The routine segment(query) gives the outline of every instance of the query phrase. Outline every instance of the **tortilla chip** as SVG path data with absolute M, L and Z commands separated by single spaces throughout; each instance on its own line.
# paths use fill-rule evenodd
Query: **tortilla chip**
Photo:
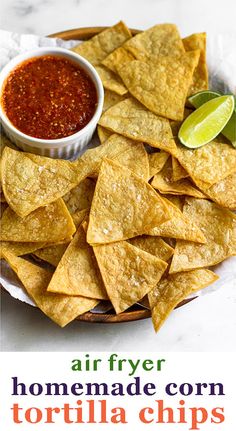
M 166 162 L 169 157 L 169 154 L 164 151 L 160 151 L 160 152 L 148 154 L 149 166 L 149 178 L 151 178 L 160 171 L 162 170 Z
M 127 89 L 124 85 L 122 81 L 119 76 L 104 66 L 96 66 L 96 69 L 102 81 L 104 88 L 106 89 L 114 92 L 121 96 L 122 96 L 128 93 Z
M 33 243 L 27 242 L 29 243 L 8 242 L 2 241 L 0 244 L 0 256 L 2 256 L 3 249 L 10 252 L 17 256 L 20 256 L 32 253 L 39 249 L 39 248 L 44 247 L 46 243 L 45 242 L 39 243 Z
M 154 236 L 161 236 L 169 238 L 181 239 L 195 242 L 204 243 L 206 242 L 206 238 L 200 228 L 190 218 L 183 214 L 181 210 L 169 200 L 162 197 L 167 206 L 171 217 L 171 219 L 157 227 L 153 228 L 146 232 L 146 234 Z
M 61 241 L 68 238 L 70 236 L 75 232 L 75 226 L 68 210 L 62 199 L 58 199 L 58 200 L 44 207 L 39 208 L 27 216 L 23 218 L 20 217 L 9 208 L 5 210 L 1 219 L 1 227 L 0 238 L 2 241 L 25 242 L 45 242 L 50 243 Z
M 172 120 L 171 119 L 170 124 L 172 131 L 173 136 L 176 138 L 178 137 L 178 133 L 181 126 L 183 122 L 182 120 L 180 121 L 176 121 Z M 184 116 L 183 120 L 185 120 L 193 111 L 194 110 L 185 107 L 184 110 Z
M 104 93 L 104 97 L 103 112 L 104 112 L 110 108 L 112 106 L 120 102 L 126 98 L 127 98 L 127 94 L 122 96 L 112 91 L 105 89 Z
M 15 151 L 6 147 L 3 153 L 2 160 L 2 185 L 5 197 L 10 206 L 19 216 L 24 217 L 38 208 L 49 204 L 65 194 L 79 183 L 79 175 L 77 166 L 73 163 L 62 159 L 57 160 L 28 153 Z
M 179 181 L 173 182 L 172 179 L 173 174 L 172 173 L 172 166 L 171 159 L 168 159 L 163 169 L 157 174 L 153 178 L 151 185 L 162 193 L 168 194 L 185 195 L 201 198 L 205 197 L 205 195 L 193 185 L 189 179 L 183 179 Z
M 38 250 L 34 253 L 35 256 L 51 264 L 51 265 L 56 267 L 60 261 L 68 246 L 68 243 L 64 244 L 59 244 L 55 245 L 47 246 Z M 76 228 L 78 228 L 86 216 L 88 216 L 88 210 L 82 210 L 74 213 L 72 216 Z
M 74 214 L 76 211 L 80 211 L 84 209 L 90 208 L 93 197 L 95 187 L 95 183 L 92 179 L 87 178 L 83 180 L 83 181 L 64 196 L 63 197 L 64 202 L 65 202 L 70 214 Z
M 161 280 L 153 290 L 148 295 L 149 302 L 151 307 L 153 324 L 156 332 L 158 331 L 173 309 L 183 300 L 193 293 L 208 286 L 217 280 L 218 276 L 211 271 L 204 269 L 198 269 L 200 270 L 195 270 L 184 273 L 169 275 Z
M 176 206 L 182 211 L 183 211 L 183 207 L 185 202 L 185 196 L 178 195 L 180 196 L 174 195 L 163 195 L 163 197 L 164 197 Z
M 192 269 L 216 265 L 229 257 L 236 254 L 236 215 L 227 209 L 221 208 L 213 202 L 205 200 L 192 199 L 188 198 L 185 203 L 184 208 L 184 215 L 197 225 L 203 232 L 207 241 L 205 244 L 197 244 L 189 242 L 177 241 L 176 247 L 170 269 L 170 273 L 174 273 L 184 271 L 188 271 Z
M 117 314 L 122 312 L 143 298 L 146 294 L 152 290 L 163 274 L 167 266 L 165 262 L 150 254 L 132 245 L 125 241 L 94 247 L 94 251 L 109 298 Z
M 180 36 L 176 25 L 172 24 L 159 24 L 137 35 L 125 43 L 124 48 L 131 52 L 134 56 L 136 58 L 142 61 L 146 61 L 151 58 L 156 58 L 159 56 L 180 56 L 184 54 L 185 50 Z
M 3 134 L 1 130 L 0 131 L 0 158 L 2 155 L 3 151 L 5 147 L 8 147 L 15 150 L 18 150 L 18 148 L 8 139 L 4 133 Z
M 113 51 L 120 46 L 126 41 L 132 37 L 132 35 L 130 31 L 122 21 L 113 26 L 101 32 L 97 35 L 90 39 L 72 48 L 72 52 L 73 51 L 84 57 L 91 63 L 94 65 L 98 65 Z
M 135 57 L 127 50 L 122 46 L 115 50 L 110 54 L 102 61 L 102 64 L 112 71 L 116 73 L 118 72 L 117 66 L 118 67 L 122 66 L 125 64 L 135 59 Z
M 86 165 L 90 167 L 90 176 L 97 176 L 103 159 L 108 158 L 115 161 L 120 164 L 130 169 L 137 175 L 146 180 L 148 180 L 149 176 L 149 168 L 148 157 L 143 144 L 135 142 L 123 136 L 115 134 L 112 134 L 108 140 L 104 144 L 93 149 L 88 150 L 83 154 L 81 158 Z
M 198 65 L 194 71 L 192 84 L 190 86 L 188 93 L 188 95 L 194 94 L 200 91 L 207 90 L 208 88 L 208 72 L 206 60 L 206 33 L 196 33 L 183 39 L 184 47 L 186 51 L 190 51 L 200 49 L 200 55 Z
M 214 201 L 220 205 L 227 208 L 232 210 L 236 210 L 236 173 L 233 174 L 228 176 L 224 179 L 203 191 Z
M 18 277 L 22 283 L 30 297 L 34 300 L 37 306 L 51 319 L 60 326 L 63 327 L 75 319 L 78 315 L 82 314 L 91 309 L 98 303 L 98 301 L 90 298 L 78 297 L 73 297 L 65 295 L 59 295 L 47 292 L 47 287 L 52 276 L 51 272 L 45 269 L 31 263 L 21 258 L 17 257 L 13 254 L 4 252 L 4 257 Z
M 184 116 L 184 108 L 189 87 L 192 81 L 193 73 L 199 59 L 200 51 L 196 50 L 184 54 L 180 57 L 158 57 L 152 62 L 147 63 L 136 60 L 130 62 L 117 69 L 126 87 L 133 96 L 147 108 L 155 114 L 174 120 L 183 120 Z
M 206 189 L 230 175 L 236 172 L 236 150 L 221 136 L 220 136 L 211 142 L 199 148 L 192 150 L 183 146 L 184 145 L 179 144 L 177 158 L 180 163 L 189 174 L 197 186 L 202 189 Z
M 125 239 L 144 234 L 147 230 L 159 225 L 169 219 L 169 214 L 166 205 L 158 194 L 152 188 L 149 184 L 128 169 L 110 160 L 106 159 L 102 163 L 97 183 L 91 208 L 87 236 L 87 241 L 91 244 L 97 244 L 108 243 Z
M 150 146 L 158 148 L 174 154 L 177 148 L 173 138 L 169 122 L 167 119 L 159 117 L 148 110 L 136 100 L 132 98 L 127 98 L 127 99 L 117 104 L 106 111 L 100 119 L 99 124 L 104 127 L 117 133 L 125 136 L 136 141 L 148 143 Z
M 172 157 L 172 180 L 173 182 L 178 181 L 185 178 L 189 177 L 189 175 L 186 171 L 178 161 L 175 157 Z
M 174 253 L 174 249 L 167 244 L 164 240 L 158 237 L 154 237 L 145 235 L 137 237 L 128 240 L 128 242 L 132 244 L 132 245 L 141 249 L 146 252 L 151 254 L 164 261 L 168 261 L 173 254 Z
M 81 224 L 72 241 L 66 250 L 54 273 L 47 290 L 50 292 L 61 293 L 69 295 L 78 295 L 98 299 L 107 299 L 107 295 L 94 255 L 92 247 L 86 242 L 86 234 Z
M 98 124 L 97 130 L 98 136 L 101 144 L 102 144 L 107 141 L 107 139 L 114 133 L 110 131 L 109 130 L 99 125 Z

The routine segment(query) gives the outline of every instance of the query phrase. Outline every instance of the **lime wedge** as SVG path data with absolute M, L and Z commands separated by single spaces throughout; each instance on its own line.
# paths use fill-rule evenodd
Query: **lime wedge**
M 234 97 L 235 99 L 235 106 L 234 110 L 230 119 L 226 125 L 221 132 L 225 137 L 231 141 L 232 145 L 236 148 L 236 97 Z
M 189 97 L 188 100 L 193 107 L 198 108 L 205 103 L 208 102 L 208 101 L 220 96 L 220 94 L 216 92 L 209 90 L 203 90 Z
M 231 117 L 235 106 L 234 96 L 228 95 L 215 98 L 205 103 L 186 118 L 180 128 L 178 136 L 182 144 L 189 148 L 197 148 L 206 144 L 215 138 L 223 129 Z

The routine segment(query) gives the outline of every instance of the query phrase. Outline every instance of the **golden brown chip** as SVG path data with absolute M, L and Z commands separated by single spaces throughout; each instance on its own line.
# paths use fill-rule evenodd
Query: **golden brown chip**
M 79 185 L 72 189 L 64 196 L 63 195 L 63 199 L 70 213 L 73 214 L 77 211 L 80 211 L 84 209 L 90 208 L 93 197 L 95 186 L 95 182 L 89 178 L 85 178 Z
M 71 240 L 68 242 L 64 244 L 48 245 L 41 249 L 36 251 L 34 254 L 37 257 L 47 262 L 56 267 L 60 261 L 68 246 L 68 244 L 72 241 L 72 237 Z M 77 229 L 83 221 L 88 215 L 90 210 L 86 209 L 84 210 L 76 211 L 72 216 L 75 225 Z
M 115 50 L 105 58 L 102 62 L 102 64 L 112 71 L 116 73 L 118 72 L 117 67 L 118 66 L 119 67 L 135 59 L 135 57 L 126 49 L 122 46 Z
M 51 319 L 60 326 L 63 327 L 72 321 L 79 315 L 84 313 L 95 307 L 99 301 L 90 298 L 78 297 L 73 297 L 65 295 L 59 295 L 47 292 L 47 287 L 52 276 L 51 272 L 45 269 L 31 263 L 8 252 L 4 252 L 4 257 L 18 277 L 22 283 L 30 297 L 34 300 L 37 306 Z
M 176 206 L 182 211 L 183 211 L 183 207 L 185 202 L 185 196 L 177 195 L 173 195 L 167 194 L 169 195 L 163 195 L 163 197 L 164 197 Z
M 39 249 L 40 248 L 45 246 L 46 244 L 45 242 L 39 243 L 40 242 L 35 243 L 25 242 L 26 243 L 10 242 L 3 241 L 1 242 L 0 243 L 0 254 L 2 257 L 2 251 L 5 250 L 10 252 L 17 256 L 20 256 L 32 253 Z
M 126 98 L 127 98 L 127 94 L 122 96 L 112 91 L 105 89 L 104 93 L 104 97 L 103 112 L 104 112 L 110 108 L 112 106 L 120 102 Z
M 218 276 L 211 271 L 204 269 L 199 269 L 183 273 L 169 275 L 161 280 L 153 290 L 148 295 L 149 302 L 151 307 L 152 315 L 152 319 L 155 331 L 158 331 L 173 309 L 183 300 L 193 293 L 208 286 L 217 280 Z
M 205 190 L 203 190 L 211 199 L 220 205 L 224 207 L 228 208 L 232 210 L 236 210 L 236 172 L 233 174 L 228 176 L 224 179 L 216 183 L 209 188 Z
M 174 138 L 177 138 L 179 130 L 183 122 L 183 121 L 176 121 L 172 120 L 171 119 L 170 124 Z M 184 120 L 193 112 L 193 110 L 185 107 L 184 110 Z
M 114 92 L 121 96 L 122 96 L 128 93 L 128 91 L 124 84 L 119 76 L 104 66 L 96 66 L 96 69 L 102 81 L 104 88 L 106 89 Z
M 25 242 L 44 242 L 51 243 L 61 241 L 68 238 L 70 236 L 75 232 L 75 226 L 68 210 L 62 199 L 58 199 L 58 200 L 44 207 L 39 208 L 28 215 L 28 216 L 21 218 L 9 208 L 5 210 L 1 219 L 1 227 L 0 238 L 2 241 Z
M 180 163 L 185 169 L 198 187 L 205 189 L 218 182 L 235 172 L 236 172 L 236 149 L 221 136 L 211 142 L 199 148 L 192 150 L 183 146 L 184 145 L 179 144 L 177 157 Z
M 208 89 L 208 73 L 206 59 L 206 33 L 196 33 L 183 39 L 184 47 L 186 51 L 190 51 L 200 49 L 200 55 L 198 64 L 194 72 L 193 77 L 193 81 L 189 89 L 188 94 L 190 95 Z
M 163 274 L 167 266 L 165 262 L 150 254 L 132 245 L 125 241 L 94 247 L 94 251 L 110 301 L 111 301 L 117 314 L 122 312 L 143 298 L 146 294 L 152 290 Z
M 146 234 L 155 236 L 160 236 L 169 238 L 173 238 L 186 240 L 195 242 L 204 243 L 206 242 L 206 238 L 200 228 L 190 218 L 183 214 L 181 210 L 168 199 L 165 199 L 163 196 L 163 199 L 168 207 L 171 219 L 163 223 L 159 226 L 149 230 Z
M 104 286 L 101 275 L 98 268 L 96 260 L 94 256 L 93 249 L 86 241 L 86 234 L 81 224 L 72 241 L 63 255 L 49 284 L 48 289 L 49 292 L 71 295 L 78 295 L 98 299 L 107 299 L 107 295 Z
M 125 239 L 144 234 L 147 230 L 159 225 L 169 219 L 169 213 L 166 205 L 161 198 L 152 188 L 149 184 L 135 174 L 130 170 L 110 160 L 106 159 L 102 164 L 97 183 L 91 208 L 87 235 L 87 239 L 90 244 L 97 244 L 108 243 Z
M 79 183 L 80 177 L 76 164 L 62 159 L 57 160 L 36 155 L 12 150 L 6 146 L 2 156 L 2 185 L 5 197 L 10 206 L 19 216 L 24 217 L 38 208 L 49 204 L 65 194 Z
M 136 237 L 128 240 L 128 242 L 137 247 L 153 255 L 162 260 L 167 261 L 168 261 L 173 254 L 174 253 L 174 249 L 167 244 L 162 238 L 144 235 L 142 236 Z
M 192 269 L 216 265 L 229 257 L 236 254 L 236 215 L 230 211 L 220 207 L 214 203 L 207 200 L 194 199 L 188 198 L 185 203 L 184 208 L 184 215 L 187 217 L 203 231 L 207 241 L 205 244 L 196 244 L 191 242 L 181 241 L 177 241 L 175 251 L 170 269 L 170 273 L 174 273 L 184 271 L 188 271 Z
M 169 157 L 169 153 L 167 153 L 164 151 L 160 151 L 160 152 L 148 154 L 149 166 L 149 178 L 151 178 L 160 171 L 161 171 L 164 166 L 166 162 Z
M 157 57 L 155 61 L 146 63 L 136 60 L 130 62 L 117 69 L 127 89 L 134 97 L 151 111 L 156 114 L 174 120 L 183 120 L 185 103 L 189 87 L 192 81 L 193 73 L 199 59 L 200 50 L 184 53 L 181 57 Z
M 142 61 L 146 61 L 150 58 L 155 58 L 159 56 L 169 56 L 167 55 L 179 56 L 183 55 L 185 51 L 183 44 L 176 25 L 172 24 L 159 24 L 137 35 L 125 43 L 124 47 L 134 55 L 138 59 Z
M 89 167 L 90 165 L 90 176 L 97 176 L 103 159 L 108 158 L 116 161 L 120 164 L 130 169 L 137 175 L 146 180 L 148 180 L 149 176 L 149 168 L 148 157 L 144 147 L 142 143 L 138 143 L 123 136 L 122 135 L 112 134 L 108 140 L 104 144 L 93 149 L 88 150 L 82 155 L 81 160 Z
M 169 121 L 163 117 L 159 117 L 148 110 L 136 100 L 132 98 L 127 98 L 127 99 L 113 106 L 104 113 L 100 119 L 99 124 L 104 127 L 117 133 L 125 136 L 136 141 L 148 143 L 151 146 L 170 152 L 174 154 L 177 148 L 173 138 L 170 126 Z
M 171 159 L 169 159 L 162 170 L 154 176 L 151 185 L 162 193 L 167 194 L 186 195 L 201 198 L 205 197 L 205 195 L 193 185 L 189 179 L 184 179 L 177 181 L 173 182 L 172 179 L 173 174 L 172 167 Z
M 175 157 L 172 157 L 172 178 L 173 182 L 175 182 L 185 178 L 189 177 L 189 175 L 186 171 L 178 161 Z
M 97 130 L 98 136 L 101 144 L 102 144 L 107 141 L 107 139 L 114 133 L 109 130 L 99 125 L 98 124 Z
M 90 39 L 72 48 L 72 52 L 73 51 L 84 57 L 94 65 L 98 65 L 113 51 L 120 46 L 126 41 L 132 37 L 130 30 L 126 26 L 121 20 L 120 22 L 113 26 L 101 32 L 97 35 Z

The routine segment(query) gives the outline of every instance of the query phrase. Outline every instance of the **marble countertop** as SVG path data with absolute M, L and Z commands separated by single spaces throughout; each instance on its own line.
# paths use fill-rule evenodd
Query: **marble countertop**
M 2 293 L 1 298 L 1 351 L 8 351 L 130 351 L 235 351 L 236 313 L 236 286 L 226 283 L 224 287 L 208 295 L 204 295 L 172 313 L 172 314 L 158 334 L 154 333 L 150 319 L 138 322 L 118 324 L 90 324 L 75 322 L 62 330 L 47 319 L 41 312 Z M 175 22 L 179 27 L 183 36 L 199 31 L 236 33 L 235 21 L 236 11 L 236 0 L 226 0 L 222 3 L 211 0 L 75 0 L 1 0 L 0 9 L 0 28 L 16 32 L 45 35 L 63 30 L 80 27 L 110 25 L 122 19 L 131 27 L 145 29 L 159 22 Z

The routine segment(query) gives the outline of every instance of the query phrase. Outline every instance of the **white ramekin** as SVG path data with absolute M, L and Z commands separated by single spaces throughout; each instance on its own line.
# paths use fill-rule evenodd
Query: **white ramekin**
M 25 151 L 53 158 L 64 158 L 68 159 L 72 158 L 84 148 L 91 139 L 102 112 L 104 96 L 103 86 L 100 78 L 96 70 L 86 59 L 75 53 L 66 49 L 60 48 L 40 48 L 17 56 L 13 59 L 4 67 L 0 73 L 0 120 L 6 134 L 12 142 Z M 25 134 L 18 130 L 10 121 L 6 115 L 1 105 L 1 96 L 6 78 L 7 78 L 11 71 L 15 69 L 19 64 L 28 59 L 45 55 L 55 55 L 66 58 L 73 61 L 86 71 L 94 83 L 96 87 L 98 102 L 94 115 L 88 124 L 78 132 L 74 134 L 64 138 L 49 140 L 35 138 Z

